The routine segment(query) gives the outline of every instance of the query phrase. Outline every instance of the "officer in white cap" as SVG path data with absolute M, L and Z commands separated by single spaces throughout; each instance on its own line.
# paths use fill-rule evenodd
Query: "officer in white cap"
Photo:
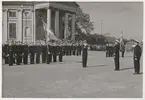
M 133 59 L 134 57 L 134 65 L 135 73 L 133 74 L 139 74 L 140 72 L 140 59 L 142 51 L 140 46 L 139 45 L 139 41 L 137 40 L 135 40 L 134 54 Z
M 115 68 L 114 70 L 117 71 L 119 70 L 119 51 L 120 49 L 119 40 L 115 40 L 115 44 L 113 50 L 114 48 L 113 52 L 114 50 L 114 56 Z
M 84 40 L 83 48 L 82 57 L 82 66 L 83 68 L 87 67 L 87 60 L 88 56 L 87 58 L 88 54 L 88 45 L 86 40 Z

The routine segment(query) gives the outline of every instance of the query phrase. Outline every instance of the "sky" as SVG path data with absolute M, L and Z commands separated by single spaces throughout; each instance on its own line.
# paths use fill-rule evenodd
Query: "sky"
M 86 13 L 90 15 L 90 20 L 94 22 L 94 28 L 95 28 L 92 34 L 97 33 L 101 33 L 101 19 L 102 21 L 102 34 L 109 33 L 111 34 L 108 36 L 113 36 L 119 38 L 121 35 L 121 30 L 123 30 L 123 37 L 128 39 L 132 39 L 142 40 L 143 38 L 143 3 L 141 2 L 77 2 L 80 6 L 80 8 L 82 8 L 84 13 Z

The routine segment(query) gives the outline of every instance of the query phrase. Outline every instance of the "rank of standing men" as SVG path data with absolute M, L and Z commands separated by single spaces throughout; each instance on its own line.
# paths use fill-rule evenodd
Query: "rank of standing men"
M 65 44 L 61 42 L 51 41 L 50 41 L 46 43 L 41 43 L 40 41 L 36 41 L 35 45 L 33 42 L 29 43 L 25 42 L 23 43 L 19 41 L 11 42 L 5 42 L 7 43 L 3 45 L 2 51 L 3 59 L 5 60 L 5 64 L 10 64 L 8 65 L 13 66 L 13 64 L 19 65 L 23 64 L 25 65 L 29 63 L 32 64 L 46 63 L 48 64 L 52 62 L 62 62 L 63 60 L 63 56 L 80 55 L 81 55 L 82 47 L 80 44 L 78 44 L 67 42 Z

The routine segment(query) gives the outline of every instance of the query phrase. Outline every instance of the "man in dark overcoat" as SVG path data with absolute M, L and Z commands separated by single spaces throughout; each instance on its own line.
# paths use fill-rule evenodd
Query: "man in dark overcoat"
M 134 65 L 135 73 L 133 74 L 139 74 L 140 72 L 140 60 L 142 52 L 140 45 L 139 47 L 139 42 L 136 40 L 135 39 L 136 44 L 135 42 L 134 53 L 133 57 L 134 59 Z
M 114 50 L 114 57 L 115 69 L 113 70 L 117 71 L 121 68 L 118 67 L 120 66 L 119 63 L 119 55 L 120 47 L 119 40 L 115 40 L 115 44 L 113 50 L 114 48 L 113 52 Z
M 85 39 L 83 46 L 82 61 L 82 66 L 83 68 L 87 67 L 87 62 L 88 52 L 88 48 L 87 41 Z

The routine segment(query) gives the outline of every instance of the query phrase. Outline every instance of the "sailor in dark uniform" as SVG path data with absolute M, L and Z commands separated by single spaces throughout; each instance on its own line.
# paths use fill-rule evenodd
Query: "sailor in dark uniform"
M 46 59 L 47 49 L 47 45 L 44 45 L 43 43 L 42 48 L 42 63 L 46 63 Z
M 62 44 L 60 43 L 58 47 L 58 50 L 59 62 L 62 62 L 63 57 Z
M 76 55 L 79 56 L 79 49 L 78 51 L 79 47 L 77 42 L 76 45 Z
M 77 47 L 79 47 L 78 52 L 79 50 L 79 55 L 81 55 L 82 47 L 82 46 L 79 42 L 79 46 Z
M 33 42 L 29 44 L 29 48 L 30 58 L 30 64 L 34 64 L 35 54 L 34 49 L 35 51 L 35 46 Z
M 82 59 L 82 64 L 83 68 L 87 67 L 87 62 L 88 50 L 88 46 L 86 41 L 85 39 L 83 46 Z
M 71 56 L 71 50 L 72 52 L 71 47 L 71 43 L 69 43 L 69 56 Z
M 68 56 L 68 43 L 66 43 L 65 48 L 66 56 Z
M 61 45 L 62 47 L 62 51 L 64 57 L 65 54 L 65 47 L 64 49 L 65 45 L 63 42 Z
M 50 43 L 48 45 L 50 54 L 48 55 L 50 55 L 49 60 L 51 63 L 52 61 L 53 52 L 52 47 L 52 42 L 48 42 Z
M 113 45 L 111 43 L 110 50 L 110 56 L 113 57 Z
M 113 50 L 114 48 L 113 52 L 114 50 L 114 57 L 115 67 L 115 71 L 118 71 L 119 69 L 119 53 L 120 47 L 119 40 L 115 40 L 115 44 Z
M 111 44 L 109 44 L 108 47 L 108 54 L 110 58 L 111 56 Z
M 66 43 L 63 44 L 64 55 L 66 55 Z
M 12 46 L 12 42 L 9 42 L 9 66 L 13 66 L 13 53 Z
M 20 46 L 19 44 L 20 49 L 19 47 L 20 51 L 20 63 L 22 63 L 23 59 L 23 44 L 24 46 L 23 42 L 20 42 L 19 40 Z
M 3 60 L 5 56 L 4 49 L 4 44 L 2 44 L 2 60 Z
M 53 62 L 57 62 L 57 46 L 55 42 L 53 42 L 52 49 L 53 58 Z M 67 53 L 68 55 L 68 52 Z
M 46 64 L 49 64 L 50 62 L 50 54 L 51 56 L 50 51 L 50 44 L 51 43 L 47 42 L 46 47 Z
M 19 65 L 20 65 L 21 61 L 20 62 L 21 58 L 21 50 L 20 46 L 21 48 L 19 40 L 16 45 L 16 51 L 15 49 L 16 53 L 16 64 Z
M 26 41 L 25 44 L 23 46 L 24 50 L 23 48 L 23 61 L 24 65 L 27 64 L 28 64 L 28 45 Z
M 4 52 L 3 50 L 4 54 L 5 64 L 9 64 L 9 45 L 8 40 L 5 45 L 4 43 Z
M 123 44 L 121 51 L 122 53 L 122 57 L 124 57 L 125 47 Z
M 134 49 L 134 57 L 133 55 L 134 61 L 134 65 L 135 73 L 133 74 L 139 74 L 140 72 L 140 59 L 142 52 L 140 45 L 139 47 L 139 43 L 136 39 L 135 43 L 136 42 Z
M 16 43 L 18 42 L 14 41 L 12 46 L 13 54 L 13 64 L 17 63 L 16 62 Z
M 108 42 L 106 45 L 106 57 L 108 57 L 109 51 L 108 49 L 110 48 L 108 48 L 109 46 Z
M 75 44 L 73 42 L 73 48 L 72 46 L 73 50 L 72 48 L 73 54 L 74 56 L 75 54 Z
M 39 40 L 36 44 L 36 50 L 35 48 L 36 52 L 36 64 L 39 64 L 40 62 L 41 49 L 41 45 Z

